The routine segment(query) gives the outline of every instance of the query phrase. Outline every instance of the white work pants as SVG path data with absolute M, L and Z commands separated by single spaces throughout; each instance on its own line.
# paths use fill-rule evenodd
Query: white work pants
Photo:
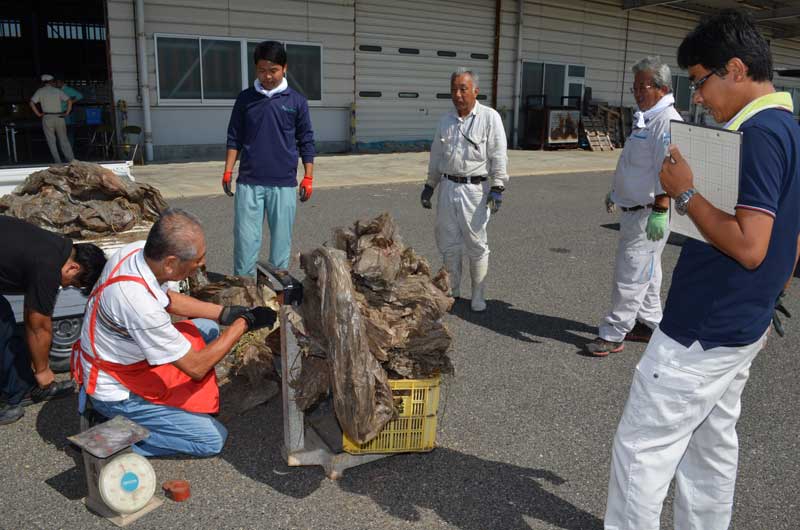
M 614 279 L 612 287 L 612 308 L 599 327 L 598 335 L 603 339 L 613 342 L 621 342 L 634 326 L 637 319 L 653 330 L 660 323 L 662 316 L 660 293 L 662 278 L 661 255 L 669 235 L 668 229 L 660 241 L 647 240 L 646 231 L 647 220 L 651 212 L 649 207 L 632 212 L 622 212 L 620 219 L 620 236 L 616 259 Z
M 64 118 L 58 115 L 45 115 L 42 119 L 42 125 L 44 133 L 51 155 L 56 163 L 61 163 L 61 158 L 56 143 L 56 136 L 67 162 L 69 162 L 75 159 L 67 134 L 66 124 Z
M 448 257 L 456 257 L 460 260 L 464 246 L 471 263 L 489 255 L 486 230 L 490 214 L 486 203 L 489 191 L 489 182 L 485 181 L 477 184 L 454 182 L 442 177 L 438 190 L 436 229 L 436 241 L 439 250 L 447 262 Z
M 704 351 L 698 341 L 686 348 L 657 329 L 635 371 L 630 393 L 614 439 L 605 524 L 605 530 L 659 530 L 662 505 L 672 478 L 676 477 L 674 508 L 674 528 L 680 530 L 726 530 L 730 524 L 738 460 L 738 440 L 735 428 L 741 409 L 741 395 L 749 375 L 750 364 L 766 342 L 767 333 L 753 344 L 742 347 L 718 347 Z

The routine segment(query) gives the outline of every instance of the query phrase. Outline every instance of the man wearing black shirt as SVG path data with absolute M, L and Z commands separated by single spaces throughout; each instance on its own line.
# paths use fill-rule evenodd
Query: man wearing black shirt
M 91 290 L 107 261 L 101 249 L 92 244 L 73 245 L 70 240 L 13 217 L 0 216 L 0 231 L 3 251 L 0 255 L 0 365 L 2 369 L 0 387 L 6 402 L 0 406 L 0 425 L 12 423 L 24 416 L 23 405 L 69 395 L 74 389 L 70 381 L 56 383 L 49 365 L 49 354 L 52 338 L 52 316 L 59 288 L 70 286 L 81 288 L 86 295 Z M 8 294 L 24 294 L 24 338 L 15 335 L 15 318 L 10 304 L 4 296 Z

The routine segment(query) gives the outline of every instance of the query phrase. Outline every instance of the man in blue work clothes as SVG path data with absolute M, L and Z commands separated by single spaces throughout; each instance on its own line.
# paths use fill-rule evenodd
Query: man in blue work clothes
M 229 121 L 226 160 L 222 184 L 226 194 L 231 195 L 231 180 L 233 168 L 240 151 L 241 157 L 235 195 L 234 244 L 234 275 L 254 276 L 261 244 L 263 221 L 266 216 L 270 232 L 269 262 L 275 267 L 285 269 L 289 266 L 292 232 L 296 209 L 297 167 L 298 156 L 302 158 L 305 174 L 299 187 L 300 201 L 307 201 L 312 193 L 314 150 L 313 132 L 306 98 L 288 86 L 286 78 L 287 58 L 285 47 L 277 41 L 264 41 L 255 48 L 253 57 L 257 75 L 254 86 L 241 92 L 237 98 Z
M 700 23 L 684 40 L 678 51 L 678 64 L 689 72 L 694 102 L 706 108 L 718 122 L 742 133 L 741 166 L 736 212 L 732 215 L 720 210 L 694 189 L 693 171 L 674 145 L 660 172 L 662 188 L 674 201 L 677 214 L 688 215 L 708 242 L 688 239 L 675 268 L 663 318 L 637 367 L 627 403 L 614 440 L 605 525 L 605 529 L 658 530 L 661 510 L 671 479 L 675 476 L 674 526 L 681 529 L 725 530 L 730 525 L 738 461 L 737 421 L 741 411 L 741 397 L 753 361 L 766 342 L 776 300 L 794 268 L 800 224 L 800 128 L 793 119 L 791 95 L 775 92 L 770 48 L 749 17 L 739 11 L 727 10 Z

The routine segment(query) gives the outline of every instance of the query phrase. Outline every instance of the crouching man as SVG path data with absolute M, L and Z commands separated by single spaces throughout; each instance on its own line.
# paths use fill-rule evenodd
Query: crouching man
M 123 416 L 149 429 L 151 435 L 133 448 L 143 456 L 163 456 L 179 453 L 195 456 L 212 456 L 221 451 L 227 436 L 225 427 L 210 416 L 219 411 L 219 395 L 214 368 L 246 331 L 274 325 L 276 314 L 271 309 L 260 307 L 249 309 L 238 306 L 222 306 L 204 302 L 168 289 L 166 282 L 184 280 L 205 263 L 206 243 L 200 222 L 190 213 L 171 208 L 153 225 L 146 242 L 133 243 L 121 249 L 109 260 L 87 305 L 82 334 L 73 351 L 73 375 L 81 388 L 80 408 L 82 413 L 88 395 L 95 410 L 106 417 Z M 193 318 L 173 324 L 170 314 Z M 230 326 L 220 334 L 218 323 Z

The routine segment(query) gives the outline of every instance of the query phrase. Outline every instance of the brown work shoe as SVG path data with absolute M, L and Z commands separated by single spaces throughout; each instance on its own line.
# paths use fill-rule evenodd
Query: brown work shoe
M 585 347 L 588 352 L 595 356 L 602 357 L 608 356 L 611 353 L 616 353 L 622 351 L 624 347 L 623 342 L 612 342 L 598 337 L 588 343 Z
M 635 342 L 647 343 L 649 342 L 653 332 L 653 330 L 646 325 L 638 321 L 637 321 L 634 327 L 626 336 L 624 340 L 626 341 Z

